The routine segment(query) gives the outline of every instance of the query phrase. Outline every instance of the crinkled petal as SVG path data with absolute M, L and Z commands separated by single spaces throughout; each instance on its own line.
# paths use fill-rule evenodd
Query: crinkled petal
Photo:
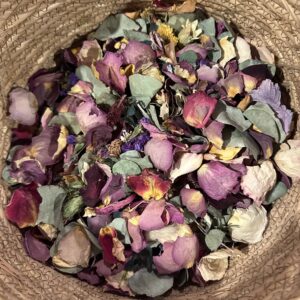
M 126 198 L 123 200 L 112 203 L 104 207 L 98 208 L 98 207 L 95 209 L 97 214 L 112 214 L 110 213 L 116 212 L 122 209 L 126 206 L 133 202 L 136 197 L 136 195 L 130 195 L 130 196 Z
M 220 72 L 218 67 L 216 66 L 211 67 L 204 65 L 202 65 L 197 71 L 198 78 L 203 81 L 209 81 L 207 82 L 217 83 L 219 78 L 219 74 Z
M 204 196 L 203 195 L 200 191 L 194 189 L 182 188 L 180 192 L 181 201 L 184 206 L 186 206 L 188 210 L 194 213 L 197 217 L 204 216 L 207 210 Z
M 128 220 L 128 230 L 129 234 L 132 239 L 131 248 L 134 252 L 138 253 L 143 250 L 146 246 L 146 242 L 144 238 L 140 228 L 139 225 L 140 216 L 136 216 L 131 218 Z
M 217 147 L 220 148 L 222 148 L 223 144 L 222 132 L 224 127 L 224 124 L 220 122 L 213 120 L 210 122 L 209 122 L 206 128 L 203 128 L 203 132 L 209 141 Z
M 224 86 L 227 92 L 227 94 L 229 98 L 233 98 L 237 95 L 242 93 L 244 89 L 244 82 L 243 78 L 240 73 L 235 73 L 235 74 L 228 76 L 224 81 Z

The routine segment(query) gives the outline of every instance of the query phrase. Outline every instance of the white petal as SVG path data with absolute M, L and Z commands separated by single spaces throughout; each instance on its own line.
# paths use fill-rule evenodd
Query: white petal
M 240 37 L 237 37 L 235 43 L 237 50 L 239 58 L 238 62 L 241 63 L 252 58 L 251 54 L 251 50 L 250 46 L 247 42 L 247 41 Z

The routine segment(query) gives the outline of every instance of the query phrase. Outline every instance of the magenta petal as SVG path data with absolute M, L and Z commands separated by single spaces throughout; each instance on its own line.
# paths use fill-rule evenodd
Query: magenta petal
M 182 49 L 176 53 L 177 58 L 178 57 L 183 54 L 187 52 L 188 51 L 192 51 L 196 53 L 198 57 L 198 59 L 202 59 L 206 58 L 207 54 L 207 50 L 201 47 L 199 44 L 194 43 L 186 46 Z
M 41 262 L 45 263 L 50 257 L 50 251 L 46 244 L 45 244 L 33 236 L 31 230 L 27 230 L 25 234 L 24 239 L 24 243 L 27 254 L 34 259 Z
M 162 140 L 155 138 L 153 138 L 149 141 L 148 141 L 144 148 L 145 154 L 149 156 L 153 164 L 156 168 L 165 172 L 169 170 L 172 164 L 173 160 L 173 148 L 171 143 L 167 140 Z
M 91 100 L 92 101 L 87 101 L 82 103 L 77 107 L 76 112 L 76 116 L 80 126 L 81 130 L 85 133 L 86 133 L 91 129 L 92 129 L 101 125 L 106 125 L 107 119 L 107 115 L 97 107 L 97 105 Z
M 203 81 L 209 81 L 207 82 L 217 83 L 219 78 L 219 69 L 216 67 L 211 67 L 204 65 L 202 65 L 197 71 L 198 78 Z
M 100 214 L 98 215 L 105 214 L 110 214 L 114 212 L 118 211 L 122 209 L 129 204 L 135 199 L 136 195 L 131 195 L 125 199 L 108 205 L 108 206 L 100 208 L 97 207 L 96 210 L 96 214 Z
M 127 82 L 127 78 L 125 75 L 121 75 L 120 70 L 121 67 L 123 63 L 123 58 L 120 54 L 107 51 L 103 60 L 96 63 L 96 69 L 99 73 L 99 77 L 101 81 L 102 81 L 107 85 L 114 89 L 118 92 L 122 94 L 124 94 L 126 88 Z
M 69 112 L 76 113 L 76 110 L 79 105 L 81 101 L 81 99 L 73 95 L 68 95 L 61 101 L 57 107 L 57 111 L 61 113 L 65 112 Z
M 138 253 L 143 250 L 146 246 L 147 245 L 145 241 L 141 231 L 139 225 L 129 219 L 128 222 L 128 230 L 129 234 L 132 239 L 131 247 L 132 251 Z
M 111 203 L 114 202 L 118 201 L 126 196 L 125 189 L 125 184 L 123 176 L 119 175 L 112 175 L 107 181 L 104 187 L 102 188 L 100 196 L 101 200 L 104 201 L 105 199 L 109 199 Z
M 186 268 L 187 269 L 192 267 L 199 256 L 199 252 L 200 248 L 198 239 L 195 234 L 191 237 L 178 237 L 174 244 L 173 251 L 173 256 L 174 262 L 182 268 Z
M 206 128 L 203 128 L 203 132 L 206 137 L 207 137 L 209 141 L 217 147 L 221 149 L 223 145 L 222 130 L 223 132 L 224 124 L 214 120 L 210 121 L 212 122 L 209 122 Z
M 183 111 L 183 115 L 185 122 L 191 126 L 198 128 L 204 128 L 209 120 L 209 119 L 215 108 L 217 103 L 216 99 L 209 96 L 203 92 L 197 92 L 187 97 L 187 100 L 184 106 Z
M 98 215 L 94 217 L 87 218 L 87 224 L 90 231 L 97 237 L 98 237 L 100 229 L 103 227 L 107 226 L 112 220 L 111 216 L 107 215 Z
M 199 217 L 206 213 L 206 205 L 204 197 L 200 191 L 194 189 L 190 189 L 185 188 L 181 189 L 180 194 L 181 200 L 183 205 L 187 207 L 189 211 L 193 212 L 197 217 Z
M 185 220 L 183 213 L 177 208 L 172 204 L 171 203 L 167 203 L 166 206 L 166 210 L 168 211 L 170 218 L 170 222 L 178 224 L 184 224 L 184 220 Z
M 30 227 L 31 226 L 35 226 L 38 216 L 39 210 L 39 206 L 41 202 L 41 198 L 38 192 L 37 193 L 37 188 L 36 184 L 30 184 L 29 186 L 25 186 L 18 189 L 13 192 L 11 199 L 8 205 L 6 206 L 5 211 L 6 218 L 11 222 L 15 224 L 20 228 Z
M 164 217 L 165 209 L 165 200 L 152 200 L 146 207 L 141 215 L 139 223 L 140 228 L 143 230 L 148 231 L 155 230 L 163 228 L 166 224 L 165 223 Z
M 153 261 L 156 267 L 159 274 L 170 274 L 178 271 L 182 269 L 181 265 L 179 265 L 174 261 L 173 254 L 174 242 L 165 242 L 163 245 L 163 251 L 162 255 L 158 256 L 153 256 Z
M 130 64 L 134 64 L 135 66 L 144 64 L 148 63 L 152 63 L 155 62 L 156 57 L 155 53 L 150 46 L 144 43 L 137 41 L 130 41 L 127 45 L 123 52 L 124 62 L 124 63 L 128 65 Z
M 199 185 L 204 192 L 209 196 L 215 200 L 225 199 L 227 195 L 237 190 L 239 185 L 239 181 L 240 173 L 229 169 L 221 163 L 216 161 L 212 161 L 202 165 L 197 173 L 198 177 L 198 181 Z

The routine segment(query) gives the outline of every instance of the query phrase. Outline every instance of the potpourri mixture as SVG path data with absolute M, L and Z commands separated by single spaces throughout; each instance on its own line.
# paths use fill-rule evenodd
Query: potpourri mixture
M 11 198 L 5 210 L 6 218 L 19 227 L 24 237 L 24 246 L 29 256 L 64 273 L 72 274 L 91 284 L 104 286 L 105 290 L 131 296 L 140 295 L 155 297 L 163 294 L 173 287 L 178 289 L 191 283 L 203 286 L 208 282 L 221 280 L 229 267 L 230 259 L 243 254 L 242 245 L 261 242 L 268 223 L 268 213 L 274 202 L 288 192 L 292 179 L 300 178 L 300 141 L 291 139 L 293 112 L 284 105 L 281 89 L 274 79 L 276 71 L 274 55 L 265 47 L 254 47 L 244 38 L 236 34 L 224 20 L 208 17 L 194 0 L 188 0 L 175 6 L 165 1 L 155 1 L 154 6 L 141 11 L 108 16 L 96 31 L 56 55 L 54 69 L 41 69 L 30 77 L 26 88 L 16 87 L 9 93 L 9 116 L 14 122 L 10 150 L 2 176 L 11 188 Z

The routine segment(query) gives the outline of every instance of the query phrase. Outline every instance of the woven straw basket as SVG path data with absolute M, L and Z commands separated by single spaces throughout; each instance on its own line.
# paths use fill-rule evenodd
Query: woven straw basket
M 95 28 L 108 14 L 146 6 L 151 1 L 105 0 L 0 0 L 0 141 L 1 169 L 9 147 L 10 131 L 11 124 L 6 117 L 7 95 L 11 88 L 16 85 L 23 86 L 30 75 L 39 68 L 53 66 L 53 54 L 61 48 L 69 46 L 73 40 Z M 300 184 L 295 183 L 285 198 L 277 202 L 270 215 L 270 222 L 263 241 L 248 248 L 246 256 L 231 260 L 230 270 L 222 281 L 208 286 L 206 288 L 188 287 L 181 291 L 174 291 L 168 295 L 168 299 L 238 299 L 245 300 L 278 299 L 285 300 L 300 299 Z M 300 112 L 300 0 L 202 0 L 200 4 L 213 16 L 221 16 L 236 25 L 240 32 L 255 45 L 265 45 L 276 55 L 278 64 L 282 70 L 283 85 L 291 98 L 291 105 L 295 111 Z M 3 210 L 8 200 L 8 192 L 6 186 L 0 185 L 0 299 L 63 299 L 119 299 L 117 295 L 103 294 L 101 288 L 91 286 L 72 277 L 61 274 L 29 258 L 24 252 L 20 233 L 18 229 L 8 223 L 4 216 Z M 296 134 L 299 138 L 300 125 L 298 121 Z

